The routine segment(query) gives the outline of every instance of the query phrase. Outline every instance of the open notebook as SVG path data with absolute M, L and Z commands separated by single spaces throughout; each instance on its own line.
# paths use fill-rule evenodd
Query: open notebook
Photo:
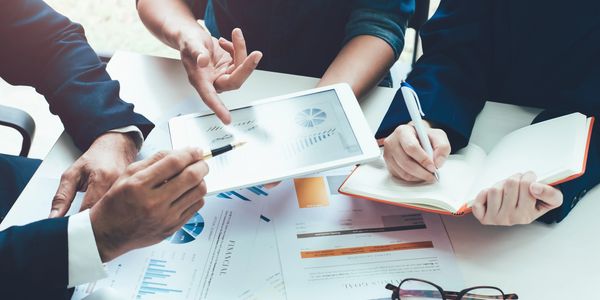
M 481 190 L 488 187 L 517 173 L 532 171 L 538 176 L 538 182 L 555 185 L 579 177 L 585 172 L 588 148 L 594 119 L 579 113 L 575 113 L 521 128 L 503 137 L 488 154 L 476 144 L 471 144 L 451 156 L 439 171 L 440 181 L 428 184 L 411 184 L 393 177 L 389 173 L 382 158 L 377 161 L 357 167 L 341 186 L 338 192 L 351 196 L 445 214 L 462 214 L 470 212 L 470 204 Z

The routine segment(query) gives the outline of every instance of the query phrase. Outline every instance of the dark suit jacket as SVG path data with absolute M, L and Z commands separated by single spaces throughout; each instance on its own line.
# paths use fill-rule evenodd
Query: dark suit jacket
M 465 146 L 469 139 L 475 119 L 483 107 L 485 100 L 501 101 L 514 104 L 544 108 L 548 110 L 536 118 L 535 122 L 576 111 L 592 116 L 600 117 L 600 21 L 598 17 L 600 2 L 589 0 L 570 2 L 555 0 L 444 0 L 432 18 L 424 27 L 422 33 L 424 53 L 407 79 L 419 95 L 426 118 L 445 129 L 449 136 L 454 151 Z M 585 193 L 600 181 L 600 130 L 596 124 L 589 154 L 587 172 L 582 178 L 560 185 L 564 198 L 563 206 L 543 216 L 542 221 L 551 222 L 562 220 Z M 389 135 L 397 125 L 408 122 L 410 118 L 406 111 L 401 92 L 397 94 L 377 133 L 378 138 Z
M 153 127 L 152 123 L 140 115 L 133 112 L 133 105 L 123 102 L 119 97 L 119 84 L 110 78 L 97 56 L 87 43 L 81 26 L 72 22 L 49 7 L 41 0 L 2 0 L 0 6 L 0 76 L 11 84 L 32 86 L 48 100 L 52 112 L 60 117 L 65 128 L 81 151 L 85 151 L 98 136 L 112 129 L 135 124 L 146 136 Z M 66 288 L 68 281 L 67 217 L 53 220 L 45 220 L 21 227 L 12 227 L 0 233 L 0 299 L 56 299 L 66 298 L 68 294 Z

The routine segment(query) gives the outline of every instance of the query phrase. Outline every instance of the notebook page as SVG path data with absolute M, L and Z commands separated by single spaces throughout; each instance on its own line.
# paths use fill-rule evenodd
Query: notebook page
M 440 182 L 431 183 L 409 183 L 393 177 L 388 171 L 382 158 L 375 162 L 362 165 L 353 173 L 343 187 L 343 191 L 353 194 L 357 194 L 377 199 L 408 204 L 422 204 L 438 206 L 455 212 L 468 200 L 466 197 L 471 186 L 485 159 L 485 152 L 478 146 L 471 144 L 450 157 L 439 171 Z
M 538 180 L 543 181 L 569 171 L 573 165 L 577 165 L 580 156 L 578 152 L 581 148 L 581 142 L 582 136 L 587 134 L 587 117 L 579 112 L 525 127 L 506 135 L 487 156 L 482 171 L 474 185 L 469 197 L 472 201 L 479 191 L 489 187 L 517 173 L 524 173 L 532 170 L 538 176 Z

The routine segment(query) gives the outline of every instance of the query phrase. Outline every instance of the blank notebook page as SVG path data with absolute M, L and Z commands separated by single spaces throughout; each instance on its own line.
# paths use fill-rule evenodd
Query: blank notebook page
M 498 182 L 518 173 L 524 173 L 528 171 L 533 171 L 541 182 L 550 183 L 546 181 L 556 179 L 565 173 L 576 172 L 581 168 L 581 153 L 585 147 L 587 139 L 587 116 L 575 113 L 519 129 L 505 136 L 488 155 L 484 163 L 479 179 L 472 188 L 471 199 L 475 197 L 476 193 L 483 188 L 491 187 Z

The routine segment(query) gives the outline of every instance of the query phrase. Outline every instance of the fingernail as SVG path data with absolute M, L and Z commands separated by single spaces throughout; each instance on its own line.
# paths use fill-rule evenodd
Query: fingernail
M 540 184 L 536 183 L 533 183 L 531 186 L 531 190 L 534 195 L 537 196 L 541 195 L 542 191 L 543 193 L 543 188 Z
M 54 218 L 58 216 L 58 210 L 56 209 L 52 209 L 50 214 L 49 217 L 50 218 Z

